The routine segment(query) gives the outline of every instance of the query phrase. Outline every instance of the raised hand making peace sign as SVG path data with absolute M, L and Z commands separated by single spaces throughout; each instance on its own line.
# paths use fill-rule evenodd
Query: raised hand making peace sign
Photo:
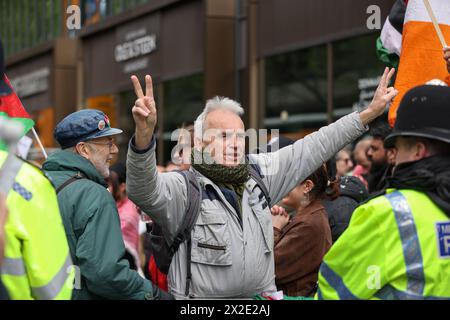
M 386 68 L 375 93 L 373 99 L 368 108 L 360 113 L 361 120 L 364 125 L 368 124 L 376 118 L 382 115 L 385 110 L 388 103 L 398 95 L 398 91 L 393 87 L 389 87 L 389 83 L 395 72 L 394 68 L 392 69 Z
M 134 106 L 132 110 L 133 117 L 136 125 L 135 138 L 136 147 L 139 149 L 144 149 L 148 147 L 151 141 L 157 121 L 157 111 L 153 93 L 153 88 L 152 79 L 150 75 L 145 76 L 146 88 L 145 96 L 138 78 L 134 74 L 131 78 L 137 98 Z

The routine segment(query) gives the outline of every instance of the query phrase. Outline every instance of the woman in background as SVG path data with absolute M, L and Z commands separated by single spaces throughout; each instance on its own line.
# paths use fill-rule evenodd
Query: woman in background
M 327 172 L 324 165 L 315 172 L 296 187 L 283 199 L 282 204 L 287 207 L 295 209 L 296 213 L 291 219 L 283 207 L 277 206 L 272 207 L 272 216 L 274 231 L 275 263 L 276 283 L 279 290 L 283 290 L 284 295 L 293 296 L 312 297 L 316 293 L 319 268 L 324 256 L 332 244 L 330 228 L 326 211 L 320 201 L 325 198 L 336 198 L 338 191 L 337 182 L 329 183 Z M 334 193 L 326 192 L 328 186 Z

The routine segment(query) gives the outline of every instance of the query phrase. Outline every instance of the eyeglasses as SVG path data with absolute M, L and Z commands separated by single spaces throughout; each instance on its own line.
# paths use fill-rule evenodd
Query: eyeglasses
M 89 141 L 85 143 L 99 145 L 104 145 L 108 146 L 109 150 L 111 151 L 113 147 L 114 145 L 115 147 L 115 143 L 112 139 L 111 141 L 105 143 L 99 142 Z

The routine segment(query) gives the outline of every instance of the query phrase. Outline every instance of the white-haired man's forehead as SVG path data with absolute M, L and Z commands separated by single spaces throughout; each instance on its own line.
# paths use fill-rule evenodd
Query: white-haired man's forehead
M 209 136 L 213 135 L 215 136 L 222 135 L 226 135 L 230 137 L 234 135 L 236 135 L 244 137 L 246 136 L 246 131 L 242 129 L 236 129 L 216 128 L 209 128 L 205 131 L 205 135 L 209 135 Z
M 218 109 L 210 112 L 206 115 L 205 122 L 207 128 L 235 129 L 244 129 L 245 127 L 242 118 L 236 114 L 231 111 L 227 110 Z

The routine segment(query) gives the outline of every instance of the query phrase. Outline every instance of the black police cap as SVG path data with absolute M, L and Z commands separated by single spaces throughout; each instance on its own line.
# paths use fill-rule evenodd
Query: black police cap
M 419 137 L 442 141 L 450 144 L 450 88 L 446 86 L 432 85 L 423 85 L 414 88 L 407 92 L 403 98 L 397 112 L 397 116 L 393 132 L 385 140 L 385 147 L 389 148 L 395 146 L 395 138 L 401 136 Z

